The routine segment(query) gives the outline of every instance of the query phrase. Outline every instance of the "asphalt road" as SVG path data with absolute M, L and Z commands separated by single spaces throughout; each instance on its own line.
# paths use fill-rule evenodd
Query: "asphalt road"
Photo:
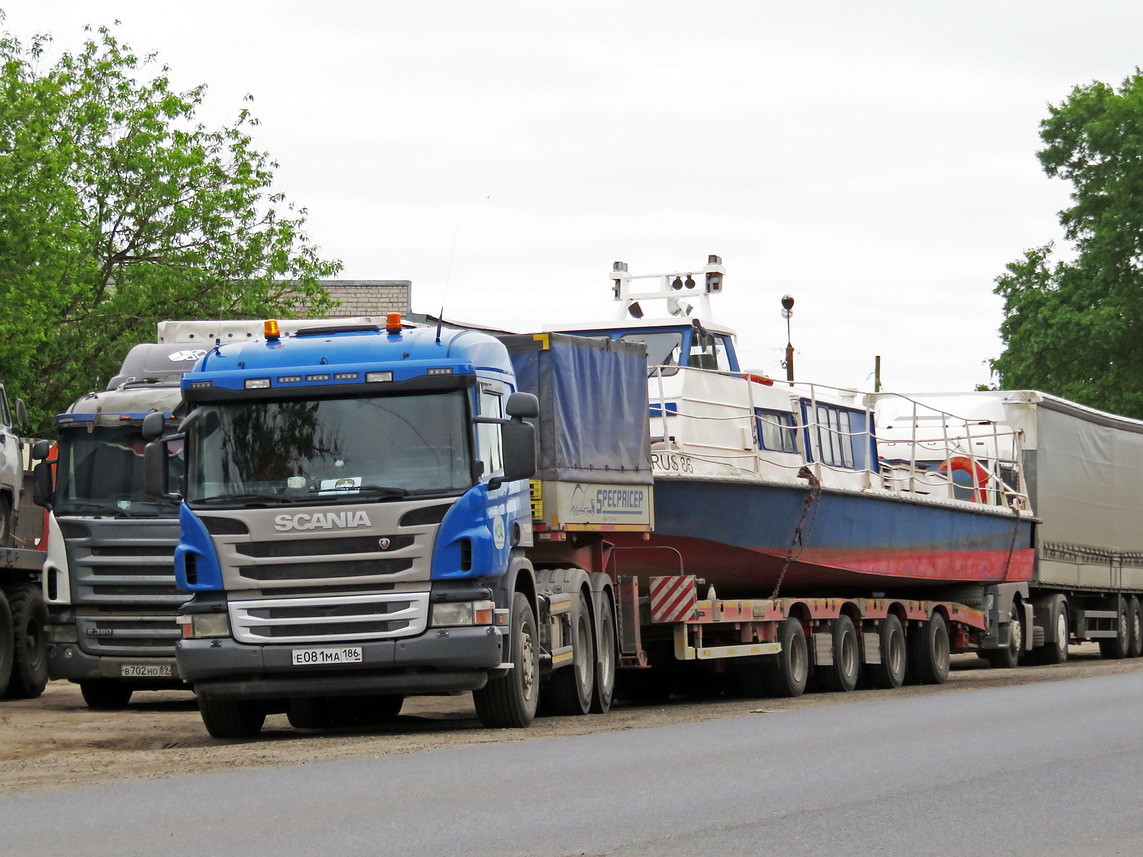
M 254 770 L 13 796 L 0 799 L 0 842 L 3 853 L 26 855 L 229 855 L 286 857 L 320 855 L 538 855 L 829 855 L 934 855 L 1043 854 L 1092 857 L 1143 854 L 1143 673 L 1132 673 L 922 696 L 857 701 L 811 709 L 751 714 L 703 723 L 425 751 L 397 756 Z

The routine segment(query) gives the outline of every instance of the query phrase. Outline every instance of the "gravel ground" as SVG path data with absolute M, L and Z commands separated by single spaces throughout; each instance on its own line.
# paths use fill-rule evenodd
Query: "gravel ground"
M 950 681 L 940 687 L 907 687 L 891 691 L 866 690 L 848 694 L 811 693 L 797 699 L 721 699 L 698 702 L 679 700 L 655 706 L 616 705 L 607 716 L 541 718 L 528 730 L 485 730 L 477 722 L 470 696 L 409 698 L 400 716 L 383 725 L 313 732 L 291 728 L 284 715 L 271 715 L 258 741 L 218 741 L 207 736 L 190 692 L 139 692 L 125 711 L 98 712 L 87 709 L 75 685 L 53 681 L 39 699 L 0 702 L 0 793 L 10 794 L 94 784 L 146 780 L 252 766 L 296 765 L 338 759 L 376 757 L 453 746 L 529 740 L 549 736 L 625 730 L 753 714 L 761 716 L 823 705 L 850 704 L 890 694 L 909 695 L 972 691 L 985 688 L 1143 670 L 1143 660 L 1103 661 L 1094 645 L 1073 646 L 1068 664 L 992 671 L 984 661 L 971 656 L 954 656 Z

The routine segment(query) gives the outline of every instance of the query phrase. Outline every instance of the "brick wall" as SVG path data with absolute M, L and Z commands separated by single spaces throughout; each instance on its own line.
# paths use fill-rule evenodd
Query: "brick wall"
M 341 303 L 330 311 L 329 317 L 340 318 L 359 316 L 383 316 L 390 312 L 400 312 L 404 317 L 410 313 L 411 301 L 411 281 L 405 280 L 324 280 L 320 282 L 325 287 L 333 299 Z M 299 316 L 304 316 L 308 313 L 300 311 Z

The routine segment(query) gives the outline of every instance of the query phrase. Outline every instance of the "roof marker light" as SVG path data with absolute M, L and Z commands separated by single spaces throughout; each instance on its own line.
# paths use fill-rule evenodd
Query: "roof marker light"
M 277 319 L 268 319 L 264 321 L 264 334 L 267 342 L 278 342 L 280 338 L 280 331 Z

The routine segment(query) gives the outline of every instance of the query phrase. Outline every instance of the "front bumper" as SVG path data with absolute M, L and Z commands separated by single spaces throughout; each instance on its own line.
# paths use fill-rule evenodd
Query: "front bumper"
M 115 679 L 141 689 L 186 688 L 174 657 L 140 657 L 96 656 L 82 651 L 77 643 L 52 642 L 47 645 L 48 672 L 50 679 L 65 679 L 73 681 L 96 679 Z M 125 666 L 129 672 L 169 671 L 169 675 L 124 675 Z
M 176 647 L 179 674 L 194 683 L 197 694 L 217 698 L 274 698 L 304 696 L 374 694 L 408 694 L 463 691 L 482 688 L 505 662 L 506 646 L 503 629 L 492 626 L 434 628 L 417 637 L 352 644 L 362 649 L 362 662 L 332 666 L 296 666 L 291 663 L 293 649 L 310 648 L 302 644 L 284 645 L 249 645 L 227 638 L 181 640 Z M 331 645 L 324 642 L 316 645 L 317 649 Z

